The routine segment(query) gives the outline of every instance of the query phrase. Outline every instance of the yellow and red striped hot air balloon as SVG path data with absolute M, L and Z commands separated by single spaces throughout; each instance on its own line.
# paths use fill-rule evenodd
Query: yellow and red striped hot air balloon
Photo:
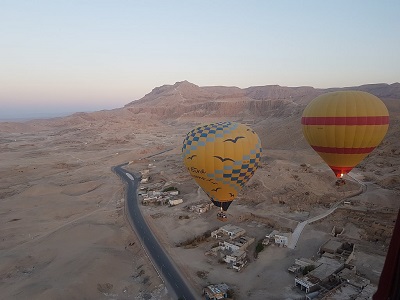
M 383 139 L 388 129 L 389 119 L 389 113 L 384 103 L 377 97 L 366 92 L 358 91 L 340 91 L 338 92 L 332 92 L 321 95 L 311 101 L 304 110 L 301 122 L 304 136 L 311 146 L 321 157 L 333 171 L 338 179 L 349 172 L 369 154 L 374 148 L 378 146 Z

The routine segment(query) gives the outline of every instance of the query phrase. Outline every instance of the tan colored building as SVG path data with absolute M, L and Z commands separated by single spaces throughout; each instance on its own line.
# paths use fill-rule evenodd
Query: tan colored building
M 292 235 L 291 233 L 280 233 L 279 231 L 275 230 L 274 230 L 271 232 L 266 234 L 264 240 L 263 239 L 263 244 L 266 245 L 273 243 L 282 247 L 287 247 L 287 246 Z
M 171 200 L 172 199 L 168 200 L 169 205 L 172 206 L 173 206 L 183 203 L 183 199 L 175 199 Z
M 232 240 L 237 238 L 245 234 L 247 232 L 242 228 L 231 224 L 227 224 L 223 226 L 216 230 L 211 233 L 211 236 L 217 239 L 222 237 L 227 236 Z
M 320 259 L 315 262 L 316 268 L 304 276 L 295 277 L 295 286 L 299 286 L 301 290 L 305 290 L 306 294 L 312 292 L 318 289 L 321 284 L 329 280 L 329 277 L 334 275 L 340 271 L 344 269 L 344 264 L 338 260 L 325 257 L 321 257 Z

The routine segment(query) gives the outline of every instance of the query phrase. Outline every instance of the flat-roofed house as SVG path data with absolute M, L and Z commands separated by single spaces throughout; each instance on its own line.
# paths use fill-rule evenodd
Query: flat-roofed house
M 246 256 L 246 252 L 241 250 L 238 250 L 231 253 L 232 254 L 228 254 L 222 259 L 227 263 L 235 263 L 244 260 Z
M 203 294 L 207 300 L 216 300 L 225 299 L 228 297 L 228 293 L 229 287 L 227 284 L 223 283 L 219 284 L 209 285 L 204 288 L 203 289 Z
M 172 199 L 168 200 L 169 205 L 172 206 L 173 206 L 183 203 L 183 199 L 173 199 L 171 200 Z
M 344 264 L 338 260 L 326 257 L 322 257 L 315 262 L 317 266 L 316 268 L 304 276 L 298 277 L 295 278 L 295 286 L 300 286 L 302 291 L 304 287 L 305 292 L 308 293 L 312 292 L 318 289 L 320 284 L 327 281 L 329 277 L 339 272 L 344 268 Z
M 234 239 L 245 234 L 247 232 L 242 228 L 231 224 L 227 224 L 223 226 L 216 230 L 211 233 L 211 236 L 215 238 L 219 238 L 225 235 L 225 236 L 229 236 L 230 239 Z
M 224 250 L 232 251 L 233 252 L 239 250 L 243 250 L 243 251 L 247 249 L 247 247 L 253 243 L 255 239 L 252 237 L 244 236 L 242 236 L 238 238 L 233 240 L 220 241 L 219 244 Z
M 290 240 L 291 234 L 289 233 L 278 233 L 274 235 L 275 243 L 276 244 L 280 245 L 278 246 L 286 247 L 288 246 L 289 238 Z

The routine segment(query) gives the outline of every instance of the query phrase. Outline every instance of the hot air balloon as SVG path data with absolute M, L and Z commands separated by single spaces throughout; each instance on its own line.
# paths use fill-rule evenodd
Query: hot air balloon
M 373 150 L 378 146 L 383 139 L 388 129 L 389 117 L 388 111 L 384 103 L 377 97 L 366 92 L 358 91 L 341 91 L 327 93 L 319 96 L 310 102 L 304 110 L 301 121 L 304 136 L 311 146 L 321 157 L 333 171 L 340 182 L 344 183 L 342 177 L 349 172 L 369 154 Z
M 225 212 L 248 180 L 252 177 L 258 166 L 260 159 L 262 149 L 260 140 L 258 136 L 252 129 L 245 125 L 234 122 L 220 122 L 200 126 L 190 131 L 186 136 L 183 142 L 182 153 L 184 163 L 191 175 L 208 196 L 215 205 L 221 208 L 218 219 L 225 221 L 227 220 Z

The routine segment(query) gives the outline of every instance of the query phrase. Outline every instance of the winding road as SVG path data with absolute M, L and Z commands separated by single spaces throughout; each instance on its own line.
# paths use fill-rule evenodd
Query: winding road
M 146 222 L 140 210 L 137 195 L 138 184 L 140 180 L 140 176 L 131 173 L 122 168 L 124 166 L 128 164 L 127 163 L 113 167 L 112 169 L 121 179 L 127 183 L 126 204 L 128 216 L 132 227 L 136 233 L 140 240 L 156 270 L 166 285 L 168 290 L 171 295 L 175 295 L 177 299 L 182 299 L 191 300 L 200 299 L 200 296 L 194 295 L 192 289 L 188 286 L 186 282 L 182 277 L 180 273 L 154 236 Z

